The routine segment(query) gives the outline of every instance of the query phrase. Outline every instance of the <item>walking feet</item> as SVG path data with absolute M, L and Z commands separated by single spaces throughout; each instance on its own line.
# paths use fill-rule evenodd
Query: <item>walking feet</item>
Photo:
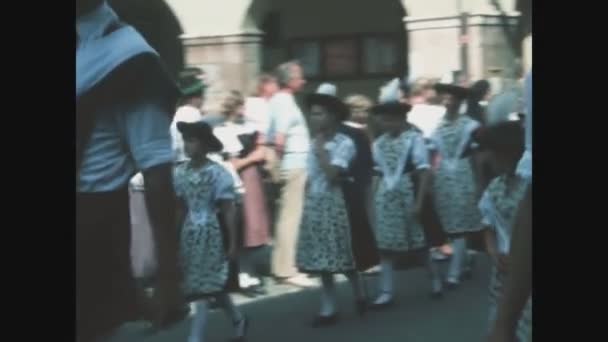
M 377 310 L 384 309 L 393 305 L 394 304 L 394 300 L 392 294 L 387 292 L 384 292 L 380 294 L 380 295 L 371 305 L 371 309 Z
M 318 285 L 319 284 L 305 275 L 301 274 L 295 276 L 281 279 L 280 282 L 286 284 L 297 287 L 304 288 L 310 288 L 317 287 Z
M 334 313 L 330 315 L 319 315 L 314 318 L 311 325 L 314 328 L 325 327 L 335 325 L 338 321 L 338 313 Z
M 368 304 L 366 299 L 364 298 L 356 300 L 356 306 L 357 314 L 361 317 L 363 317 L 366 313 L 368 309 Z
M 241 342 L 246 340 L 246 337 L 249 325 L 249 319 L 245 316 L 243 316 L 241 320 L 233 323 L 235 330 L 235 337 L 230 341 L 235 342 Z
M 448 278 L 445 283 L 446 288 L 449 290 L 453 290 L 457 289 L 460 284 L 459 280 L 452 278 Z

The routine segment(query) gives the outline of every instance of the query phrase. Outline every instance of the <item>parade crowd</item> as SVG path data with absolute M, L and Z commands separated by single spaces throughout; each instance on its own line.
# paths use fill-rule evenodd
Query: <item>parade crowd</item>
M 492 335 L 499 317 L 506 277 L 514 272 L 510 257 L 511 239 L 521 206 L 531 187 L 531 87 L 531 74 L 500 84 L 482 79 L 470 85 L 444 79 L 394 79 L 381 87 L 375 100 L 360 94 L 341 96 L 335 84 L 323 83 L 299 104 L 296 98 L 306 83 L 302 67 L 295 61 L 283 63 L 272 73 L 261 74 L 254 92 L 246 95 L 234 89 L 221 95 L 221 111 L 214 113 L 202 111 L 208 83 L 204 70 L 189 67 L 182 72 L 176 86 L 164 73 L 153 50 L 129 27 L 115 27 L 116 45 L 123 39 L 144 52 L 124 56 L 123 61 L 92 69 L 83 50 L 91 49 L 117 17 L 105 3 L 77 21 L 77 108 L 79 121 L 77 172 L 78 197 L 77 294 L 79 341 L 93 341 L 122 322 L 150 316 L 161 328 L 187 315 L 191 303 L 194 310 L 188 342 L 204 342 L 210 306 L 223 309 L 232 323 L 235 341 L 244 341 L 250 321 L 233 302 L 230 294 L 237 291 L 252 297 L 266 294 L 269 279 L 296 287 L 320 287 L 320 306 L 310 325 L 315 328 L 339 323 L 334 275 L 344 274 L 352 287 L 354 309 L 360 316 L 395 305 L 395 286 L 394 271 L 404 267 L 426 267 L 430 273 L 429 292 L 431 300 L 440 300 L 448 289 L 456 291 L 474 271 L 475 251 L 488 253 L 493 263 L 489 293 L 488 336 Z M 529 296 L 514 331 L 518 341 L 531 341 L 531 300 Z M 362 282 L 362 273 L 377 273 L 375 284 L 369 294 Z M 141 288 L 152 285 L 156 301 L 149 302 Z M 146 231 L 147 238 L 134 238 Z

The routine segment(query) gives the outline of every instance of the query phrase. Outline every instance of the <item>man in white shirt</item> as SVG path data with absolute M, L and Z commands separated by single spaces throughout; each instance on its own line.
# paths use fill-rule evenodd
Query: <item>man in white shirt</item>
M 274 142 L 274 149 L 280 162 L 281 176 L 283 185 L 281 190 L 280 203 L 280 209 L 277 220 L 272 265 L 274 275 L 285 282 L 293 285 L 305 287 L 314 285 L 313 281 L 298 273 L 295 263 L 297 238 L 303 209 L 304 195 L 306 180 L 306 170 L 308 154 L 310 146 L 310 136 L 306 121 L 296 102 L 294 94 L 302 89 L 305 83 L 302 67 L 296 62 L 288 62 L 279 66 L 277 72 L 278 79 L 281 90 L 270 100 L 270 126 L 267 137 L 270 141 Z
M 270 124 L 270 99 L 276 94 L 279 89 L 277 78 L 269 74 L 264 73 L 258 77 L 258 86 L 255 96 L 247 97 L 245 104 L 245 113 L 244 113 L 246 122 L 254 125 L 259 132 L 267 135 Z
M 175 158 L 175 162 L 178 163 L 188 160 L 184 152 L 184 144 L 182 136 L 177 129 L 177 122 L 186 122 L 191 123 L 201 121 L 203 117 L 200 110 L 203 104 L 204 94 L 204 89 L 205 89 L 203 81 L 195 75 L 185 75 L 180 81 L 180 86 L 183 97 L 182 104 L 178 109 L 174 117 L 170 127 L 170 132 L 172 140 L 172 147 Z

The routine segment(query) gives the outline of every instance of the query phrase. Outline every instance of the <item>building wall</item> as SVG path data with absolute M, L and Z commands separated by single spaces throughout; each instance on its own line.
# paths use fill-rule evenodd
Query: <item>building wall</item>
M 287 45 L 290 40 L 294 38 L 310 37 L 359 33 L 394 33 L 403 35 L 401 50 L 405 57 L 407 47 L 402 19 L 403 8 L 399 0 L 352 1 L 348 0 L 309 0 L 305 1 L 295 0 L 274 0 L 264 10 L 269 11 L 279 11 L 281 19 L 280 29 L 282 38 L 280 46 L 275 48 L 263 47 L 263 67 L 268 70 L 289 59 Z M 355 92 L 362 93 L 373 98 L 377 97 L 378 89 L 381 84 L 387 82 L 390 78 L 385 77 L 381 78 L 367 78 L 348 80 L 337 80 L 331 79 L 325 80 L 337 84 L 339 96 L 346 96 Z M 312 92 L 319 85 L 320 81 L 312 81 L 307 84 L 304 92 Z M 394 76 L 402 76 L 404 70 Z
M 217 102 L 215 98 L 222 90 L 235 89 L 247 92 L 252 88 L 258 73 L 264 68 L 270 69 L 289 58 L 286 44 L 291 38 L 312 36 L 360 33 L 401 33 L 403 37 L 402 53 L 407 50 L 410 70 L 415 75 L 441 76 L 451 71 L 460 69 L 459 32 L 458 13 L 463 11 L 473 14 L 499 14 L 488 0 L 376 0 L 372 1 L 330 0 L 224 0 L 166 0 L 182 23 L 186 64 L 202 66 L 208 73 L 211 85 L 208 107 Z M 499 66 L 514 61 L 504 41 L 504 35 L 498 24 L 493 27 L 484 24 L 469 28 L 469 63 L 472 79 L 485 77 L 488 66 Z M 260 26 L 265 14 L 271 11 L 280 11 L 282 40 L 278 48 L 269 48 L 262 45 Z M 354 92 L 360 92 L 375 99 L 380 85 L 388 81 L 390 77 L 334 81 L 338 85 L 340 97 Z M 500 0 L 503 11 L 512 12 L 515 0 Z M 304 91 L 310 92 L 316 88 L 319 82 L 310 82 Z M 405 69 L 394 77 L 403 76 Z M 429 27 L 440 22 L 441 27 Z M 404 21 L 404 7 L 408 12 Z M 405 32 L 406 28 L 409 32 L 409 39 Z

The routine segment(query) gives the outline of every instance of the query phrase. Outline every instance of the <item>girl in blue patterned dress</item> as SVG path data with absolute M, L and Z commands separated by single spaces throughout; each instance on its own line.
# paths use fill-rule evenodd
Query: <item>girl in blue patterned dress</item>
M 236 226 L 234 221 L 235 213 L 235 195 L 233 179 L 223 166 L 208 159 L 207 153 L 222 151 L 222 145 L 213 134 L 209 125 L 203 122 L 192 123 L 178 122 L 177 127 L 183 136 L 185 153 L 191 160 L 177 166 L 174 172 L 174 188 L 180 204 L 178 212 L 181 231 L 180 246 L 180 262 L 184 276 L 182 287 L 185 298 L 194 303 L 195 311 L 188 342 L 202 342 L 204 339 L 208 308 L 208 299 L 213 296 L 230 317 L 235 329 L 235 341 L 240 341 L 244 339 L 247 327 L 247 319 L 234 305 L 226 290 L 229 271 L 229 260 L 236 257 L 237 243 Z M 218 218 L 218 213 L 223 218 L 228 235 L 226 240 Z M 229 248 L 224 248 L 227 241 Z
M 434 179 L 434 192 L 435 206 L 444 230 L 452 239 L 453 253 L 449 266 L 446 282 L 449 288 L 454 288 L 459 284 L 466 258 L 467 248 L 466 239 L 468 234 L 480 231 L 480 215 L 477 205 L 479 189 L 477 179 L 478 171 L 474 168 L 475 162 L 470 153 L 474 145 L 472 139 L 473 132 L 479 128 L 480 124 L 468 116 L 458 113 L 462 102 L 467 97 L 467 89 L 462 87 L 448 84 L 438 84 L 434 87 L 441 97 L 446 110 L 445 117 L 431 137 L 432 144 L 438 159 L 438 165 Z
M 337 322 L 336 298 L 333 274 L 340 273 L 345 274 L 351 283 L 355 294 L 357 311 L 362 315 L 365 310 L 365 300 L 353 251 L 351 229 L 346 203 L 341 186 L 341 180 L 356 154 L 355 144 L 347 135 L 337 132 L 339 123 L 347 117 L 348 109 L 341 100 L 330 94 L 332 89 L 321 88 L 317 93 L 311 94 L 306 98 L 310 111 L 310 126 L 315 133 L 307 166 L 308 176 L 305 193 L 305 202 L 297 247 L 296 264 L 301 272 L 320 275 L 322 280 L 321 307 L 320 312 L 313 322 L 313 327 L 330 325 Z
M 376 241 L 381 257 L 381 273 L 379 279 L 379 295 L 372 304 L 375 308 L 385 307 L 393 303 L 393 264 L 397 254 L 425 255 L 427 244 L 425 237 L 425 232 L 420 220 L 424 196 L 428 186 L 430 165 L 428 159 L 428 152 L 423 137 L 406 119 L 411 105 L 399 102 L 398 85 L 397 78 L 382 88 L 379 103 L 371 111 L 378 116 L 380 125 L 384 133 L 373 142 L 373 155 L 376 171 L 380 177 L 376 177 L 374 181 L 375 225 L 374 223 Z M 414 184 L 412 177 L 415 172 L 418 177 L 418 183 Z
M 500 175 L 492 180 L 485 191 L 479 204 L 485 236 L 487 250 L 493 261 L 490 289 L 490 301 L 489 324 L 488 329 L 492 328 L 496 319 L 497 307 L 503 292 L 503 282 L 509 268 L 508 257 L 510 247 L 511 233 L 519 206 L 525 195 L 528 188 L 528 182 L 515 173 L 518 161 L 520 160 L 524 150 L 524 130 L 519 122 L 505 122 L 484 130 L 479 136 L 480 147 L 490 151 L 494 171 Z M 525 307 L 517 328 L 517 336 L 520 341 L 527 341 L 531 327 L 532 303 L 530 298 Z

